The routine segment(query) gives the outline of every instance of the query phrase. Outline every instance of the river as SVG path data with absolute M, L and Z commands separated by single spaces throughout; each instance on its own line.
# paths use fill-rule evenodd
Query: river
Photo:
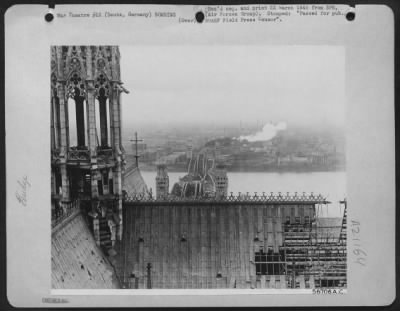
M 346 172 L 311 172 L 291 173 L 289 172 L 281 173 L 259 172 L 261 173 L 249 172 L 228 172 L 228 178 L 229 182 L 228 191 L 236 194 L 239 192 L 244 193 L 248 192 L 252 194 L 255 192 L 259 194 L 272 192 L 276 193 L 281 192 L 284 194 L 288 192 L 292 194 L 297 191 L 300 195 L 303 191 L 307 193 L 321 194 L 327 198 L 332 203 L 325 207 L 321 207 L 317 212 L 320 217 L 339 217 L 343 214 L 343 209 L 338 202 L 346 197 Z M 148 187 L 155 191 L 155 180 L 156 172 L 148 171 L 141 171 L 142 175 Z M 170 186 L 170 191 L 177 180 L 181 177 L 186 173 L 174 172 L 169 172 Z

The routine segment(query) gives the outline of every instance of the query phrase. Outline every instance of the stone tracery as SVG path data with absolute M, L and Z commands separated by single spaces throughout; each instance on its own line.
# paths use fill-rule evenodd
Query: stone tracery
M 119 198 L 121 194 L 121 173 L 124 157 L 121 144 L 119 93 L 125 89 L 119 87 L 121 83 L 119 73 L 119 54 L 118 47 L 106 46 L 52 46 L 51 51 L 51 137 L 52 159 L 52 180 L 61 180 L 61 187 L 53 187 L 52 196 L 56 204 L 62 203 L 67 204 L 83 197 L 90 199 L 87 204 L 92 204 L 96 200 L 105 206 L 111 206 L 113 212 L 120 213 L 122 204 Z M 100 131 L 96 126 L 96 114 L 100 119 Z M 76 132 L 76 144 L 69 135 Z M 117 229 L 121 230 L 120 223 L 116 223 Z

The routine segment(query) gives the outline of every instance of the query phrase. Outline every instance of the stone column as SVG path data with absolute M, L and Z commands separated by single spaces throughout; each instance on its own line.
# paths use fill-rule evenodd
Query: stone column
M 58 91 L 60 114 L 60 130 L 61 134 L 60 149 L 60 166 L 61 174 L 62 196 L 62 201 L 70 201 L 70 195 L 69 178 L 67 170 L 68 150 L 69 146 L 68 123 L 68 112 L 66 100 L 65 95 L 65 82 L 59 82 L 57 86 Z
M 118 214 L 119 218 L 118 222 L 116 225 L 117 230 L 116 235 L 116 236 L 118 240 L 122 240 L 123 230 L 122 212 L 122 199 L 120 198 L 117 203 Z
M 51 194 L 53 195 L 57 193 L 56 184 L 55 177 L 55 173 L 53 168 L 52 167 L 51 174 Z
M 89 131 L 88 129 L 89 146 L 91 162 L 91 190 L 92 198 L 98 198 L 97 177 L 97 153 L 96 134 L 96 130 L 95 107 L 95 90 L 93 80 L 87 80 L 87 115 L 88 125 Z
M 90 151 L 91 140 L 90 137 L 90 130 L 89 123 L 90 125 L 89 110 L 89 102 L 86 98 L 85 102 L 86 108 L 86 118 L 85 122 L 86 136 L 87 140 L 86 142 L 86 146 L 88 146 Z
M 112 90 L 112 106 L 113 124 L 114 148 L 117 153 L 117 156 L 120 157 L 122 152 L 120 147 L 121 145 L 121 137 L 120 120 L 121 122 L 120 115 L 120 107 L 119 103 L 120 99 L 120 92 L 118 88 L 117 82 L 113 82 Z
M 122 235 L 122 227 L 123 229 L 122 220 L 123 215 L 122 212 L 122 177 L 121 162 L 117 161 L 114 167 L 113 172 L 113 194 L 117 196 L 119 196 L 119 198 L 117 202 L 117 206 L 116 210 L 118 215 L 119 220 L 116 224 L 117 228 L 117 239 L 121 241 Z
M 97 164 L 96 165 L 92 165 L 91 176 L 91 192 L 92 198 L 97 198 L 99 197 L 98 186 L 98 179 L 97 174 L 98 176 Z
M 65 84 L 64 82 L 60 82 L 57 87 L 58 91 L 59 102 L 60 116 L 60 139 L 61 137 L 60 146 L 60 157 L 64 158 L 65 162 L 67 158 L 67 153 L 69 145 L 68 124 L 68 113 L 67 104 L 65 96 Z
M 93 80 L 92 59 L 92 55 L 91 48 L 92 47 L 88 46 L 85 48 L 86 58 L 86 79 L 88 83 L 87 84 L 87 89 L 89 88 L 89 81 L 92 81 L 91 85 L 93 88 Z M 87 136 L 87 140 L 86 142 L 87 146 L 91 146 L 92 142 L 90 141 L 92 141 L 90 137 L 91 133 L 90 125 L 89 106 L 89 91 L 87 90 L 87 95 L 85 99 L 86 109 L 86 114 L 85 127 Z M 94 103 L 94 90 L 92 90 L 91 93 L 92 99 L 90 100 Z M 94 104 L 93 105 L 94 108 Z
M 58 96 L 54 96 L 53 99 L 53 120 L 54 124 L 55 142 L 55 148 L 59 149 L 61 145 L 61 138 L 60 111 L 59 97 Z
M 56 148 L 56 142 L 55 125 L 54 110 L 55 101 L 53 95 L 51 98 L 51 150 L 57 149 Z
M 89 147 L 92 165 L 97 163 L 97 155 L 96 130 L 95 107 L 95 90 L 93 80 L 88 80 L 87 83 L 87 109 L 88 129 Z
M 113 188 L 114 194 L 118 195 L 122 195 L 122 176 L 121 163 L 119 162 L 117 162 L 114 168 L 113 173 Z
M 113 248 L 115 245 L 116 237 L 117 231 L 116 233 L 116 228 L 118 228 L 117 224 L 112 220 L 108 220 L 108 224 L 110 231 L 111 235 L 110 239 L 112 244 L 111 244 Z
M 110 145 L 114 150 L 114 132 L 113 113 L 113 96 L 114 90 L 111 88 L 108 98 L 109 107 L 109 117 L 110 135 Z
M 54 97 L 54 119 L 55 129 L 56 137 L 55 135 L 56 148 L 59 149 L 61 145 L 61 137 L 60 118 L 60 109 L 59 100 L 58 96 L 56 97 Z
M 68 151 L 70 147 L 70 142 L 69 125 L 69 121 L 68 98 L 66 98 L 65 101 L 65 118 L 66 136 L 67 148 L 66 150 Z
M 118 114 L 117 118 L 118 120 L 118 135 L 119 139 L 118 143 L 120 148 L 122 158 L 124 158 L 124 154 L 122 152 L 123 149 L 122 144 L 122 120 L 121 116 L 122 114 L 121 109 L 122 111 L 121 102 L 121 91 L 118 91 L 118 95 L 117 102 L 118 108 L 117 106 Z
M 61 164 L 60 167 L 61 173 L 62 191 L 62 199 L 60 199 L 64 202 L 66 202 L 70 201 L 70 195 L 69 178 L 66 164 Z
M 115 165 L 113 171 L 113 190 L 115 195 L 122 196 L 122 170 L 121 166 L 122 156 L 121 146 L 120 117 L 120 108 L 119 106 L 120 92 L 118 88 L 117 82 L 113 82 L 112 89 L 110 104 L 112 107 L 112 118 L 110 114 L 111 122 L 112 124 L 113 148 L 115 160 Z M 119 220 L 117 224 L 117 232 L 116 234 L 119 241 L 122 237 L 122 199 L 119 199 L 117 203 L 117 208 Z
M 93 228 L 94 238 L 97 246 L 100 246 L 100 235 L 99 224 L 99 220 L 98 218 L 94 218 L 93 221 Z
M 119 102 L 119 91 L 115 83 L 113 87 L 112 98 L 112 105 L 113 113 L 112 111 L 113 137 L 114 143 L 113 148 L 116 164 L 114 168 L 114 179 L 113 177 L 114 185 L 114 193 L 121 195 L 122 193 L 122 187 L 121 164 L 121 158 L 122 152 L 120 146 L 121 142 L 120 141 L 121 137 L 120 136 L 120 125 Z

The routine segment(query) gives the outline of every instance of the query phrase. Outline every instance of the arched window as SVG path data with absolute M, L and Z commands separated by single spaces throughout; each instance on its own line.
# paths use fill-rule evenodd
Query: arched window
M 85 82 L 78 73 L 74 73 L 69 80 L 67 85 L 68 105 L 68 112 L 69 128 L 70 132 L 69 135 L 70 139 L 69 144 L 72 147 L 76 147 L 79 149 L 86 149 L 87 134 L 85 130 L 85 126 L 86 114 L 87 114 L 85 102 L 86 98 Z
M 96 88 L 96 134 L 98 142 L 98 146 L 102 148 L 110 148 L 110 127 L 109 104 L 109 85 L 107 80 L 105 74 L 100 74 L 96 79 L 95 90 Z
M 68 107 L 68 112 L 69 132 L 69 146 L 72 147 L 77 147 L 77 133 L 76 114 L 75 103 L 73 99 L 69 97 L 67 103 Z

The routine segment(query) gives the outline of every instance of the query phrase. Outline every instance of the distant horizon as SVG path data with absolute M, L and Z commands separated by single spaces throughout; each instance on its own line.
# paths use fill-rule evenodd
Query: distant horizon
M 151 126 L 164 127 L 207 126 L 235 126 L 241 124 L 249 126 L 262 126 L 267 123 L 285 122 L 292 126 L 330 126 L 339 128 L 345 125 L 345 55 L 343 47 L 337 46 L 165 46 L 161 47 L 120 46 L 121 60 L 121 78 L 130 93 L 122 95 L 123 124 L 125 128 Z
M 148 123 L 138 124 L 128 126 L 124 124 L 122 129 L 123 131 L 122 135 L 124 140 L 133 139 L 130 136 L 137 132 L 140 137 L 142 132 L 146 133 L 160 131 L 171 132 L 190 131 L 199 131 L 205 128 L 209 131 L 215 130 L 217 132 L 224 130 L 230 130 L 234 129 L 239 130 L 240 124 L 232 123 L 215 125 L 215 124 L 204 121 L 190 124 L 186 124 L 182 123 L 178 124 L 152 124 Z M 319 125 L 313 124 L 309 125 L 299 124 L 293 124 L 287 123 L 287 127 L 284 131 L 290 132 L 295 131 L 322 133 L 328 132 L 329 133 L 334 133 L 338 135 L 345 135 L 345 127 L 328 124 Z M 250 126 L 242 124 L 242 134 L 254 133 L 263 128 L 264 124 L 259 123 L 258 125 L 255 123 Z
M 137 122 L 130 124 L 123 124 L 123 128 L 129 129 L 142 127 L 143 128 L 159 128 L 163 129 L 170 128 L 170 129 L 177 128 L 175 129 L 183 128 L 181 129 L 190 128 L 201 128 L 205 126 L 211 128 L 215 128 L 219 129 L 224 128 L 259 128 L 261 129 L 265 124 L 269 123 L 277 125 L 281 122 L 285 122 L 287 125 L 287 129 L 292 130 L 292 129 L 311 130 L 344 130 L 344 126 L 333 124 L 322 123 L 318 124 L 314 123 L 310 124 L 292 123 L 283 121 L 273 122 L 275 121 L 259 122 L 256 121 L 252 122 L 230 122 L 220 123 L 212 122 L 205 120 L 204 121 L 190 122 L 159 123 L 155 123 L 143 121 Z

